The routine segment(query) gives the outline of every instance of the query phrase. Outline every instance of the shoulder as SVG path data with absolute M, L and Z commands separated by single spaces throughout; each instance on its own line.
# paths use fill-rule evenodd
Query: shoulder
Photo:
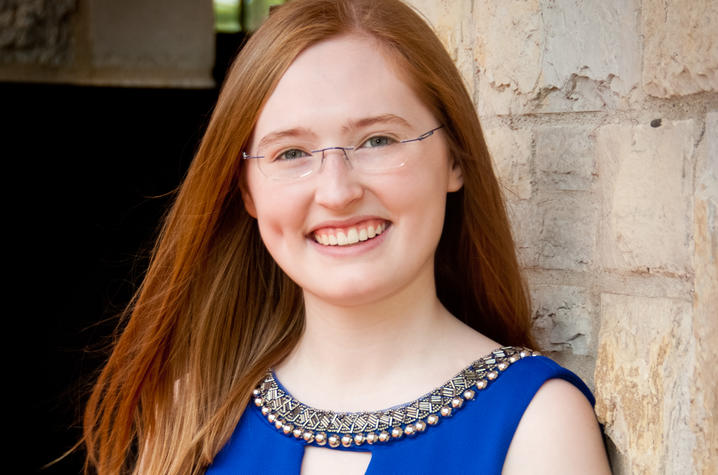
M 602 474 L 610 472 L 602 439 L 592 406 L 585 393 L 576 386 L 565 379 L 547 379 L 535 394 L 522 416 L 512 440 L 505 460 L 503 473 L 507 474 L 524 472 L 553 474 L 570 473 Z

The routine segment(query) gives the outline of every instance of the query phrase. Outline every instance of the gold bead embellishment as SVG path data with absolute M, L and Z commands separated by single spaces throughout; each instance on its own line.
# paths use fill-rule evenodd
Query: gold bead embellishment
M 414 437 L 426 431 L 428 427 L 437 425 L 442 417 L 449 417 L 477 398 L 477 391 L 485 390 L 505 371 L 514 363 L 521 359 L 540 354 L 527 348 L 504 347 L 478 359 L 444 384 L 418 399 L 407 404 L 379 411 L 346 413 L 315 409 L 293 398 L 276 380 L 272 372 L 268 372 L 260 383 L 252 392 L 252 401 L 269 423 L 282 433 L 300 440 L 307 444 L 326 445 L 333 448 L 359 446 L 364 444 L 386 443 L 401 439 L 404 435 Z

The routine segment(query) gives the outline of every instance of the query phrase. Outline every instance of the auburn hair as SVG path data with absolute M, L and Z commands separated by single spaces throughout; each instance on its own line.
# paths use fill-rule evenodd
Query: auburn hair
M 103 474 L 130 473 L 201 474 L 230 437 L 249 400 L 253 387 L 267 369 L 281 361 L 297 343 L 304 326 L 302 291 L 281 271 L 263 246 L 255 220 L 244 210 L 240 188 L 242 160 L 238 158 L 246 145 L 263 105 L 288 67 L 303 50 L 319 42 L 347 33 L 365 34 L 377 40 L 446 130 L 451 158 L 462 168 L 464 188 L 448 196 L 445 223 L 434 261 L 438 297 L 451 313 L 488 337 L 504 344 L 534 346 L 530 331 L 530 310 L 502 197 L 473 103 L 453 62 L 432 30 L 416 12 L 399 0 L 294 0 L 278 8 L 248 41 L 232 65 L 201 144 L 161 228 L 145 277 L 122 319 L 112 353 L 97 380 L 85 409 L 83 441 L 87 452 L 85 471 Z

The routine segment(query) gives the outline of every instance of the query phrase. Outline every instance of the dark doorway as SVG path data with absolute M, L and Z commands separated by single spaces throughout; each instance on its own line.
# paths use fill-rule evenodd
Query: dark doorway
M 9 473 L 79 474 L 82 470 L 83 454 L 79 451 L 43 471 L 39 468 L 63 454 L 79 440 L 82 407 L 94 375 L 108 354 L 102 350 L 117 323 L 116 317 L 126 304 L 143 275 L 146 258 L 161 219 L 194 154 L 217 97 L 219 88 L 202 90 L 122 88 L 18 83 L 0 83 L 0 109 L 2 113 L 2 157 L 5 164 L 6 226 L 11 280 L 7 310 L 9 348 L 12 356 L 7 386 L 12 392 L 7 432 L 14 439 L 19 451 L 9 456 L 18 469 L 3 467 Z M 215 77 L 219 85 L 243 39 L 241 35 L 218 35 Z

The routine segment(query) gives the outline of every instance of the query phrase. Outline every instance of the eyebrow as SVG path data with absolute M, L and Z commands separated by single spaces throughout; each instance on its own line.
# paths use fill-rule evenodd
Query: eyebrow
M 291 138 L 303 136 L 310 136 L 316 139 L 317 135 L 309 129 L 302 127 L 299 127 L 290 129 L 272 132 L 264 136 L 259 142 L 257 146 L 258 150 L 260 150 L 267 144 L 285 138 Z
M 382 114 L 382 115 L 347 121 L 342 127 L 342 131 L 349 132 L 377 124 L 397 124 L 406 127 L 410 127 L 410 124 L 403 118 L 394 114 Z M 297 127 L 294 128 L 272 132 L 264 136 L 258 143 L 257 148 L 261 150 L 266 145 L 275 141 L 286 138 L 294 138 L 304 136 L 308 136 L 315 139 L 318 135 L 306 127 Z
M 407 127 L 411 126 L 406 120 L 399 116 L 392 114 L 383 114 L 377 116 L 365 118 L 357 120 L 351 120 L 347 122 L 347 124 L 342 127 L 343 131 L 349 131 L 370 126 L 375 124 L 392 123 Z

